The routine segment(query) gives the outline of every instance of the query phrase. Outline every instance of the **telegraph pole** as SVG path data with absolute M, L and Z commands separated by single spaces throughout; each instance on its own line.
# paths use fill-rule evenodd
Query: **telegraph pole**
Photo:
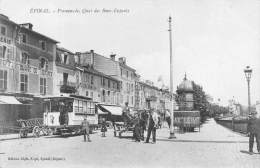
M 173 87 L 173 76 L 172 59 L 172 37 L 171 20 L 171 15 L 169 18 L 169 34 L 170 50 L 170 86 L 171 102 L 171 117 L 170 134 L 169 139 L 171 139 L 176 138 L 174 132 L 174 104 Z

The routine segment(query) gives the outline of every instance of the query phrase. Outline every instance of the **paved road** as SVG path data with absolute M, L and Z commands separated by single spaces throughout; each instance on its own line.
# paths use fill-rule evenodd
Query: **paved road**
M 260 154 L 251 155 L 246 152 L 248 149 L 248 138 L 233 132 L 215 123 L 215 120 L 210 120 L 202 127 L 200 132 L 188 133 L 182 134 L 176 133 L 177 139 L 173 140 L 168 139 L 169 131 L 165 128 L 158 130 L 158 140 L 156 144 L 147 144 L 134 142 L 130 139 L 126 138 L 121 139 L 113 137 L 112 131 L 108 132 L 107 137 L 102 138 L 100 132 L 91 135 L 92 142 L 83 142 L 83 136 L 78 136 L 65 138 L 57 137 L 45 137 L 20 139 L 4 140 L 0 141 L 0 167 L 51 167 L 71 167 L 75 168 L 80 167 L 165 167 L 214 167 L 233 167 L 238 168 L 243 167 L 254 168 L 259 168 L 260 162 Z M 9 160 L 12 158 L 17 160 Z

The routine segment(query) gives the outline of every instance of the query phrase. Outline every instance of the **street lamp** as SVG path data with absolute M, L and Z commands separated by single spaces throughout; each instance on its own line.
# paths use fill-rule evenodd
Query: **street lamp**
M 246 69 L 244 69 L 245 76 L 247 81 L 248 87 L 248 106 L 249 116 L 251 113 L 251 109 L 250 108 L 251 104 L 250 99 L 250 81 L 252 72 L 252 68 L 251 70 L 250 66 L 246 66 Z

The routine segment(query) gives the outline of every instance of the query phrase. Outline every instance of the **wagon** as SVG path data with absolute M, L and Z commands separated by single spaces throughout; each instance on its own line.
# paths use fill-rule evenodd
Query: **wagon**
M 28 136 L 28 133 L 32 133 L 34 137 L 39 137 L 41 135 L 49 135 L 51 134 L 51 130 L 47 127 L 43 125 L 43 118 L 33 118 L 31 119 L 24 120 L 24 119 L 17 120 L 17 121 L 20 127 L 19 134 L 21 138 L 24 138 Z
M 118 133 L 119 138 L 121 138 L 123 133 L 129 132 L 133 133 L 136 125 L 137 124 L 139 123 L 140 124 L 141 132 L 141 137 L 143 137 L 144 133 L 144 129 L 145 129 L 148 116 L 146 111 L 140 111 L 142 110 L 136 112 L 137 116 L 136 114 L 133 118 L 132 116 L 129 121 L 124 123 L 125 122 L 115 122 L 114 133 L 114 134 L 116 137 Z

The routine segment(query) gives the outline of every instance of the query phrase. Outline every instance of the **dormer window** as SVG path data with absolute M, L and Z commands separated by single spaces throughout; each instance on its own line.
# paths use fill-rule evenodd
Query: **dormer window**
M 44 58 L 41 58 L 40 61 L 40 69 L 48 70 L 48 60 Z
M 46 50 L 46 42 L 44 41 L 40 41 L 40 45 L 42 50 Z

